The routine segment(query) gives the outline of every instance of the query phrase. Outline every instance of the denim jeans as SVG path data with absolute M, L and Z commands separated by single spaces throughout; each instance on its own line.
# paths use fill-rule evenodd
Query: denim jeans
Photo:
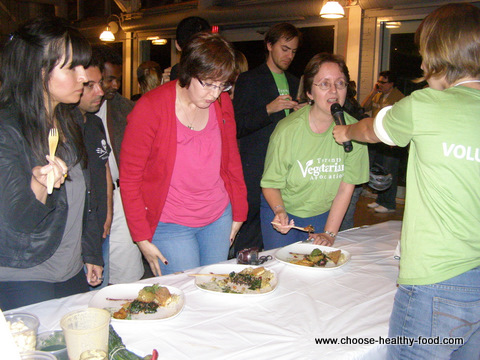
M 168 261 L 168 266 L 160 262 L 161 274 L 165 275 L 227 260 L 230 243 L 230 237 L 232 222 L 232 214 L 231 205 L 229 204 L 220 218 L 208 225 L 200 227 L 191 227 L 170 223 L 159 222 L 152 240 L 152 242 L 162 253 Z
M 349 229 L 354 227 L 354 215 L 356 210 L 356 206 L 361 194 L 363 190 L 363 186 L 361 185 L 356 185 L 351 199 L 345 215 L 340 227 L 339 231 L 341 231 Z
M 89 287 L 90 290 L 99 290 L 109 285 L 109 252 L 110 248 L 109 243 L 109 239 L 110 235 L 106 235 L 108 236 L 103 240 L 102 247 L 102 253 L 104 264 L 102 278 L 103 276 L 103 281 L 101 284 L 94 287 L 90 286 Z M 84 267 L 85 273 L 87 273 L 87 269 L 85 265 Z
M 480 359 L 480 266 L 465 273 L 445 281 L 430 285 L 399 285 L 395 298 L 394 305 L 390 320 L 389 338 L 406 337 L 412 339 L 438 337 L 441 342 L 443 338 L 462 338 L 465 344 L 437 345 L 414 344 L 413 346 L 403 345 L 388 346 L 388 359 L 435 360 L 447 359 L 474 360 Z
M 271 223 L 275 215 L 262 194 L 261 199 L 260 212 L 262 235 L 265 250 L 268 250 L 289 245 L 296 242 L 305 240 L 308 238 L 308 234 L 302 231 L 292 229 L 286 234 L 282 234 L 274 229 Z M 316 234 L 323 231 L 329 212 L 312 217 L 302 218 L 295 216 L 287 212 L 289 219 L 293 219 L 296 226 L 305 227 L 311 224 L 315 229 Z

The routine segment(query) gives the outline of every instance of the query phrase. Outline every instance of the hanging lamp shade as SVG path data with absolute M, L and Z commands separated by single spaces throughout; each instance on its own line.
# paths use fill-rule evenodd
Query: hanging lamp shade
M 327 1 L 323 6 L 320 12 L 320 16 L 323 18 L 332 19 L 337 19 L 342 18 L 345 16 L 345 12 L 343 8 L 339 3 L 338 1 Z
M 106 42 L 110 42 L 115 41 L 115 37 L 111 30 L 109 26 L 107 26 L 106 30 L 102 32 L 99 38 L 101 38 L 99 39 Z

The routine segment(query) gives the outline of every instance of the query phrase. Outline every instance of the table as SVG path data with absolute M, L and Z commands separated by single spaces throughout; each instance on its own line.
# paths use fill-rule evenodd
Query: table
M 279 280 L 277 290 L 267 295 L 250 297 L 211 293 L 197 289 L 188 273 L 197 273 L 199 268 L 176 274 L 140 281 L 144 283 L 155 283 L 177 287 L 185 293 L 186 303 L 182 312 L 175 318 L 150 324 L 129 322 L 112 324 L 128 349 L 142 356 L 149 354 L 154 348 L 159 351 L 160 359 L 284 359 L 385 359 L 386 348 L 383 344 L 358 344 L 361 339 L 386 337 L 388 333 L 388 323 L 393 303 L 398 272 L 398 260 L 394 259 L 394 253 L 400 238 L 401 221 L 389 221 L 380 224 L 348 230 L 338 234 L 335 246 L 349 251 L 352 256 L 351 261 L 339 269 L 315 271 L 289 265 L 273 260 L 264 265 L 277 272 Z M 62 316 L 70 311 L 87 307 L 95 291 L 48 301 L 13 310 L 17 312 L 26 311 L 37 315 L 41 320 L 40 332 L 60 328 L 59 323 Z M 315 339 L 325 337 L 341 340 L 347 337 L 356 344 L 317 345 Z M 261 254 L 274 254 L 276 249 Z

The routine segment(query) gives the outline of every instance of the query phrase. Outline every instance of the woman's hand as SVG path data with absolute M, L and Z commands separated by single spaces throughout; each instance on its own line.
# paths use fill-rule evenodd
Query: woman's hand
M 326 233 L 315 233 L 309 235 L 309 239 L 313 239 L 313 244 L 318 245 L 328 246 L 332 246 L 335 240 L 332 236 Z
M 232 245 L 235 239 L 237 234 L 243 223 L 244 222 L 240 222 L 234 221 L 232 223 L 230 237 L 230 246 Z
M 276 212 L 272 222 L 281 225 L 272 225 L 274 229 L 283 234 L 284 234 L 288 233 L 294 224 L 294 220 L 292 219 L 291 218 L 290 222 L 287 214 L 286 211 L 282 209 Z
M 64 161 L 57 157 L 55 157 L 53 161 L 48 154 L 46 157 L 50 164 L 43 166 L 37 166 L 32 169 L 31 188 L 35 195 L 38 200 L 45 204 L 47 196 L 47 174 L 53 171 L 54 175 L 54 187 L 59 188 L 65 181 L 68 168 Z
M 46 157 L 49 163 L 44 166 L 37 166 L 32 169 L 32 174 L 35 180 L 46 188 L 47 186 L 47 174 L 53 171 L 54 173 L 54 187 L 58 188 L 64 183 L 66 176 L 64 175 L 68 173 L 68 168 L 64 161 L 57 157 L 55 157 L 53 161 L 48 154 Z
M 103 267 L 98 265 L 90 264 L 86 263 L 87 272 L 86 276 L 88 284 L 93 287 L 101 284 L 103 280 Z
M 154 244 L 147 240 L 143 240 L 138 242 L 137 243 L 142 253 L 149 264 L 152 271 L 155 276 L 162 276 L 161 272 L 160 267 L 158 260 L 162 261 L 165 265 L 169 265 L 167 260 Z
M 338 125 L 333 127 L 332 133 L 335 140 L 338 144 L 343 144 L 341 143 L 345 142 L 352 140 L 347 137 L 347 135 L 348 125 Z

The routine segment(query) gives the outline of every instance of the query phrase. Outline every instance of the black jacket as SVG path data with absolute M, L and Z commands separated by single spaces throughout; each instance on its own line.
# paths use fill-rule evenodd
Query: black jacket
M 65 186 L 55 190 L 52 194 L 48 196 L 46 204 L 39 202 L 31 189 L 32 168 L 41 164 L 37 164 L 20 129 L 17 112 L 13 108 L 0 109 L 0 266 L 16 268 L 28 268 L 38 265 L 51 257 L 57 249 L 62 239 L 66 224 L 68 207 Z M 96 224 L 96 202 L 90 191 L 90 177 L 87 170 L 83 170 L 87 189 L 83 221 L 82 244 L 82 254 L 84 262 L 103 266 L 101 246 L 101 235 Z
M 275 99 L 279 96 L 278 89 L 272 74 L 266 63 L 258 67 L 249 71 L 241 73 L 236 83 L 233 102 L 237 127 L 237 135 L 242 163 L 249 193 L 256 192 L 252 195 L 256 197 L 260 192 L 260 180 L 263 173 L 264 163 L 270 137 L 277 123 L 286 116 L 284 110 L 268 115 L 266 105 Z M 292 98 L 295 98 L 298 90 L 299 81 L 296 77 L 289 73 L 285 72 Z

